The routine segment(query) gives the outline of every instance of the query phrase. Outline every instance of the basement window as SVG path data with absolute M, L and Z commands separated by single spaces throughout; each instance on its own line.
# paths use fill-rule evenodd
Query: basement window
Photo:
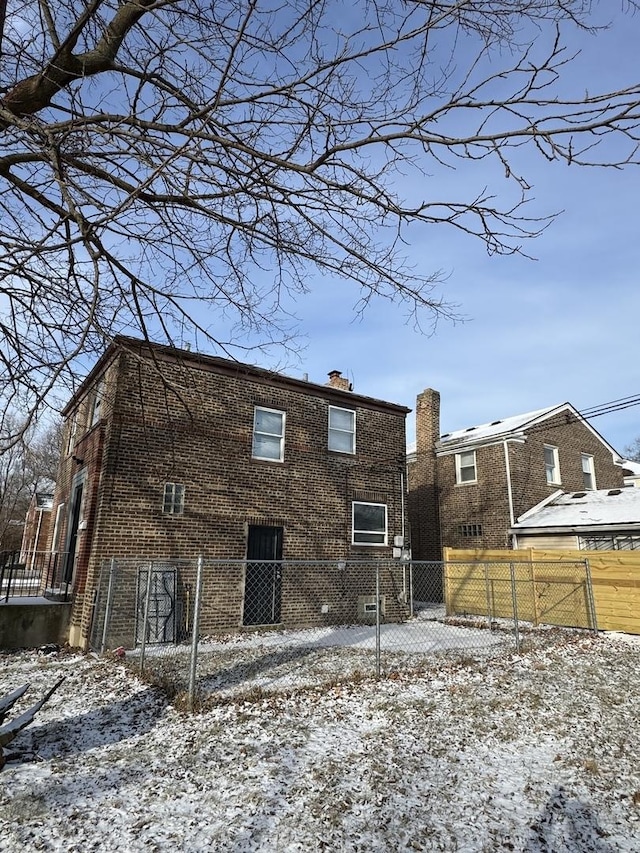
M 458 532 L 461 537 L 466 538 L 480 537 L 483 535 L 482 524 L 480 523 L 463 523 L 458 526 Z
M 184 485 L 175 483 L 165 483 L 164 487 L 163 508 L 163 513 L 176 515 L 184 513 L 184 505 L 185 489 Z

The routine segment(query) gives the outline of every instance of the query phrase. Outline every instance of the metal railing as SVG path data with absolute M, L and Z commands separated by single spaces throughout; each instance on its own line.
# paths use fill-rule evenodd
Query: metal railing
M 63 552 L 30 552 L 26 555 L 19 552 L 0 552 L 0 600 L 8 602 L 10 598 L 28 598 L 32 599 L 40 597 L 60 601 L 69 601 L 71 594 L 71 573 L 67 566 L 67 554 Z

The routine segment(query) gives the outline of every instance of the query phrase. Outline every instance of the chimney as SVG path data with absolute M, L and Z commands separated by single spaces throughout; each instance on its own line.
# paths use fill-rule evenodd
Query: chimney
M 440 436 L 440 393 L 428 387 L 416 398 L 416 440 L 418 453 L 428 453 L 433 459 L 434 447 Z
M 351 391 L 353 387 L 351 383 L 346 378 L 342 377 L 341 371 L 335 370 L 329 371 L 329 380 L 326 384 L 332 387 L 342 390 Z
M 440 433 L 440 393 L 428 387 L 416 397 L 416 461 L 408 467 L 408 481 L 409 487 L 408 510 L 411 533 L 411 544 L 413 560 L 442 560 L 440 532 L 438 472 L 435 445 Z

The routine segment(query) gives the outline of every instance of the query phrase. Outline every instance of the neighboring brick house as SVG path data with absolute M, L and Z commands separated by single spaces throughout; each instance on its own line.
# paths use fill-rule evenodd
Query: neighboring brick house
M 50 539 L 51 527 L 51 512 L 53 504 L 53 493 L 36 492 L 31 499 L 26 515 L 20 552 L 20 562 L 31 568 L 36 564 L 39 553 L 46 551 Z
M 110 346 L 64 411 L 66 440 L 53 504 L 64 522 L 57 526 L 57 546 L 67 553 L 67 576 L 73 578 L 74 602 L 70 642 L 85 646 L 89 635 L 94 593 L 102 563 L 110 558 L 204 558 L 226 560 L 347 560 L 392 556 L 394 539 L 404 532 L 405 407 L 355 394 L 337 370 L 324 386 L 220 358 L 121 337 Z M 303 602 L 285 601 L 266 621 L 258 613 L 248 614 L 243 595 L 250 582 L 240 588 L 235 574 L 229 581 L 228 605 L 207 628 L 229 629 L 259 622 L 311 622 L 313 614 Z
M 442 547 L 467 548 L 509 548 L 511 543 L 510 529 L 520 516 L 561 488 L 566 491 L 603 488 L 620 488 L 624 485 L 621 458 L 599 433 L 568 403 L 441 435 L 439 421 L 440 398 L 438 392 L 428 389 L 418 396 L 416 410 L 416 445 L 408 455 L 409 512 L 413 559 L 438 559 Z

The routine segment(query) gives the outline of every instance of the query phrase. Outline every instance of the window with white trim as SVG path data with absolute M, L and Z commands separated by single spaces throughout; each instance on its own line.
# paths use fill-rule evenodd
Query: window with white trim
M 558 485 L 561 483 L 560 476 L 559 463 L 558 448 L 554 446 L 544 445 L 544 455 L 546 478 L 547 483 Z
M 354 501 L 352 505 L 352 545 L 370 545 L 383 546 L 387 545 L 387 505 L 383 504 Z
M 70 455 L 74 449 L 76 437 L 78 429 L 78 413 L 75 411 L 70 420 L 69 425 L 69 432 L 67 446 L 67 455 Z
M 92 412 L 90 422 L 90 426 L 93 426 L 97 423 L 101 416 L 101 412 L 104 396 L 104 392 L 105 384 L 104 377 L 101 377 L 96 384 L 92 407 Z
M 175 483 L 165 483 L 164 487 L 163 506 L 163 512 L 169 514 L 183 514 L 184 510 L 185 489 L 184 485 Z
M 457 484 L 477 483 L 476 455 L 475 450 L 455 454 L 456 480 Z
M 355 411 L 332 406 L 329 406 L 328 421 L 328 450 L 350 454 L 355 454 L 355 428 L 356 424 Z
M 252 458 L 274 461 L 284 461 L 285 412 L 261 407 L 256 407 L 254 411 L 254 419 L 252 453 Z
M 581 456 L 581 460 L 583 476 L 583 487 L 588 490 L 596 490 L 594 459 L 592 455 L 582 453 Z

